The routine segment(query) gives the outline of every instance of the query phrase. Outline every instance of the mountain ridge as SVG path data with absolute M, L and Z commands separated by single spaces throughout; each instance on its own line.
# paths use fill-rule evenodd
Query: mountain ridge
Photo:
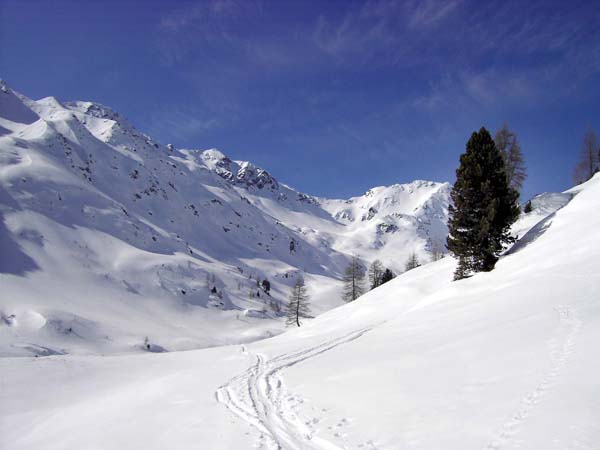
M 5 327 L 9 344 L 0 347 L 0 354 L 29 354 L 32 342 L 59 352 L 87 351 L 122 352 L 138 348 L 146 335 L 165 350 L 183 349 L 254 340 L 283 331 L 280 312 L 285 306 L 289 289 L 298 277 L 304 277 L 313 300 L 313 313 L 318 314 L 341 304 L 341 275 L 354 254 L 366 265 L 377 258 L 396 273 L 402 272 L 408 254 L 415 252 L 424 263 L 431 259 L 431 253 L 444 248 L 450 185 L 425 180 L 372 188 L 363 195 L 343 200 L 311 196 L 289 187 L 266 170 L 248 161 L 234 161 L 218 149 L 192 150 L 163 145 L 140 131 L 112 108 L 92 102 L 61 102 L 51 96 L 35 101 L 13 91 L 3 81 L 0 96 L 0 159 L 1 213 L 11 250 L 1 267 L 10 266 L 10 260 L 23 262 L 9 273 L 0 274 L 11 295 L 0 304 L 2 317 L 37 317 L 34 327 Z M 48 323 L 71 323 L 76 316 L 78 324 L 84 323 L 80 343 L 64 338 L 67 325 L 52 328 Z M 264 292 L 259 285 L 266 278 L 271 283 L 270 293 Z M 37 292 L 36 284 L 47 286 L 44 296 Z M 134 314 L 137 319 L 130 323 L 123 318 Z M 147 302 L 140 313 L 140 298 Z M 98 339 L 101 333 L 111 339 Z

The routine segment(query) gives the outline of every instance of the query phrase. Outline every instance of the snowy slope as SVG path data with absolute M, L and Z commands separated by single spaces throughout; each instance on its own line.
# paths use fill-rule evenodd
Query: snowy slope
M 147 336 L 153 350 L 180 350 L 253 340 L 283 331 L 278 312 L 297 276 L 305 276 L 316 315 L 340 304 L 341 274 L 353 253 L 363 259 L 365 266 L 377 257 L 399 274 L 409 252 L 416 251 L 425 262 L 433 244 L 444 240 L 449 185 L 422 181 L 373 189 L 364 195 L 346 201 L 321 199 L 295 191 L 252 163 L 232 160 L 217 150 L 185 150 L 163 145 L 135 129 L 127 120 L 108 107 L 91 102 L 61 102 L 51 97 L 35 101 L 15 92 L 2 81 L 0 95 L 0 282 L 3 290 L 0 299 L 0 355 L 17 355 L 83 352 L 123 352 L 141 349 Z M 272 283 L 269 297 L 256 284 L 266 278 Z
M 532 208 L 531 212 L 527 213 L 522 212 L 520 217 L 512 228 L 512 234 L 516 237 L 521 237 L 533 227 L 544 219 L 550 217 L 555 212 L 566 205 L 572 199 L 573 193 L 569 191 L 561 193 L 545 193 L 539 194 L 530 199 Z
M 522 237 L 518 249 L 500 259 L 495 270 L 452 283 L 454 261 L 449 258 L 415 269 L 353 302 L 321 315 L 303 327 L 269 339 L 245 345 L 166 354 L 125 356 L 54 356 L 47 358 L 2 358 L 0 364 L 4 387 L 0 395 L 0 434 L 10 449 L 106 448 L 305 449 L 447 449 L 451 450 L 510 449 L 597 449 L 600 438 L 600 361 L 597 356 L 597 343 L 600 336 L 600 232 L 600 175 L 569 192 L 573 198 L 539 227 L 534 227 Z

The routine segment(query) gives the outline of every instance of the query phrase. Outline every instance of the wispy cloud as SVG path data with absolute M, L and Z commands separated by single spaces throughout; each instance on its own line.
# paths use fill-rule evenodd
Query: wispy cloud
M 588 26 L 582 26 L 580 7 L 560 4 L 549 7 L 546 2 L 535 1 L 524 3 L 520 1 L 482 3 L 471 0 L 370 0 L 363 3 L 349 3 L 346 8 L 326 9 L 312 18 L 305 17 L 289 26 L 281 26 L 282 18 L 274 14 L 273 4 L 232 0 L 213 0 L 173 11 L 158 24 L 159 35 L 157 44 L 163 62 L 171 66 L 191 60 L 218 58 L 220 64 L 225 60 L 269 70 L 288 67 L 304 67 L 325 68 L 333 66 L 372 67 L 400 67 L 436 66 L 449 71 L 448 65 L 473 67 L 485 60 L 485 64 L 494 64 L 496 60 L 532 56 L 546 57 L 545 65 L 558 64 L 563 59 L 576 60 L 580 66 L 597 68 L 600 62 L 600 43 L 595 35 L 600 19 L 600 11 L 591 15 Z M 588 56 L 588 60 L 579 57 L 580 52 Z
M 197 139 L 199 145 L 206 134 L 220 127 L 221 125 L 220 120 L 213 118 L 208 118 L 200 111 L 195 111 L 191 109 L 182 108 L 178 109 L 163 110 L 152 113 L 149 118 L 149 132 L 155 135 L 162 136 L 175 142 L 189 142 Z
M 248 6 L 248 2 L 240 2 L 233 0 L 210 0 L 212 1 L 202 2 L 173 11 L 159 22 L 159 29 L 163 31 L 172 32 L 178 32 L 182 31 L 198 22 L 203 22 L 204 25 L 208 21 L 218 21 L 224 18 L 238 17 L 244 13 Z
M 304 14 L 301 20 L 288 15 L 288 8 L 275 8 L 279 3 L 260 3 L 237 0 L 212 0 L 174 11 L 157 24 L 159 54 L 163 63 L 175 68 L 202 101 L 203 113 L 188 120 L 189 126 L 181 126 L 181 134 L 230 124 L 244 114 L 269 118 L 260 127 L 294 127 L 294 122 L 282 97 L 303 103 L 306 113 L 346 107 L 348 98 L 376 88 L 366 84 L 336 89 L 335 80 L 348 81 L 347 73 L 368 74 L 371 80 L 402 78 L 405 88 L 386 100 L 386 108 L 436 114 L 539 104 L 569 95 L 589 77 L 600 73 L 600 40 L 596 37 L 600 24 L 600 11 L 592 11 L 577 3 L 570 5 L 532 0 L 482 3 L 474 0 L 370 0 L 321 8 L 314 14 Z M 298 80 L 317 80 L 313 89 L 307 88 L 303 98 L 293 98 Z M 216 125 L 194 118 L 211 116 L 220 118 Z M 344 129 L 334 126 L 338 134 Z
M 156 42 L 160 57 L 163 63 L 170 66 L 184 63 L 190 58 L 196 58 L 200 56 L 207 58 L 211 56 L 211 50 L 217 49 L 223 52 L 241 47 L 244 38 L 239 32 L 243 24 L 261 12 L 260 3 L 231 0 L 212 0 L 175 10 L 168 15 L 162 18 L 157 27 L 158 34 Z
M 548 96 L 548 90 L 552 83 L 537 77 L 535 72 L 489 69 L 476 71 L 464 70 L 451 73 L 446 73 L 430 83 L 424 92 L 401 105 L 403 109 L 414 108 L 419 111 L 432 114 L 443 113 L 449 115 L 464 114 L 469 111 L 479 111 L 483 109 L 494 109 L 515 106 L 525 108 L 534 104 L 541 104 L 552 100 L 552 96 Z M 557 90 L 552 94 L 556 96 L 563 95 L 565 91 Z
M 421 28 L 429 28 L 441 22 L 450 15 L 458 7 L 459 3 L 458 1 L 453 1 L 441 2 L 433 0 L 426 0 L 417 3 L 409 13 L 408 27 L 412 29 Z
M 452 17 L 460 4 L 459 1 L 442 2 L 437 0 L 409 1 L 405 2 L 386 0 L 372 0 L 362 5 L 348 10 L 341 16 L 328 17 L 321 15 L 316 21 L 312 35 L 315 42 L 320 49 L 343 62 L 375 65 L 380 66 L 411 65 L 421 60 L 416 50 L 427 45 L 428 36 Z

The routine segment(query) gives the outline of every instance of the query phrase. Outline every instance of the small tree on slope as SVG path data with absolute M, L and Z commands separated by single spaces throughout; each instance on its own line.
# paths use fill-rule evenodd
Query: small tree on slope
M 286 325 L 291 326 L 295 325 L 299 327 L 301 326 L 300 318 L 310 317 L 309 299 L 303 278 L 299 278 L 294 285 L 290 294 L 287 314 Z
M 381 279 L 384 272 L 383 266 L 380 260 L 376 259 L 371 265 L 369 269 L 368 276 L 371 289 L 378 287 L 381 283 Z
M 415 252 L 410 252 L 409 256 L 405 265 L 405 270 L 408 271 L 418 267 L 421 265 Z
M 388 268 L 386 268 L 381 278 L 381 286 L 396 277 L 395 276 L 392 271 Z
M 363 280 L 364 282 L 364 269 L 357 257 L 353 256 L 351 262 L 345 270 L 343 281 L 344 282 L 343 295 L 343 300 L 347 302 L 354 301 L 364 293 Z
M 574 171 L 573 178 L 576 184 L 582 183 L 589 180 L 600 168 L 600 157 L 598 141 L 596 134 L 590 129 L 585 133 L 581 151 L 580 160 Z
M 518 192 L 509 186 L 505 170 L 503 157 L 496 147 L 489 133 L 484 127 L 473 133 L 466 146 L 466 152 L 460 156 L 460 165 L 456 172 L 457 178 L 451 193 L 452 203 L 449 208 L 449 234 L 447 241 L 449 251 L 459 259 L 458 266 L 454 275 L 455 280 L 469 276 L 472 272 L 489 271 L 493 269 L 500 253 L 506 244 L 515 242 L 509 233 L 510 227 L 519 216 L 519 209 L 517 204 Z
M 432 256 L 432 261 L 437 261 L 443 258 L 444 256 L 444 244 L 438 240 L 433 240 L 429 239 L 429 246 Z
M 502 128 L 497 132 L 494 138 L 495 145 L 503 157 L 506 175 L 508 179 L 509 186 L 519 192 L 527 175 L 523 156 L 519 142 L 515 133 L 509 130 L 508 126 L 505 123 Z

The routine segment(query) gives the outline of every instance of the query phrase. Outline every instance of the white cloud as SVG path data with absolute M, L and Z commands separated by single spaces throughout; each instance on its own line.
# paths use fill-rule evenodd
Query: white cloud
M 429 28 L 441 22 L 445 19 L 458 7 L 459 3 L 458 1 L 447 1 L 425 0 L 417 3 L 417 4 L 409 14 L 408 27 L 413 29 L 418 28 Z

